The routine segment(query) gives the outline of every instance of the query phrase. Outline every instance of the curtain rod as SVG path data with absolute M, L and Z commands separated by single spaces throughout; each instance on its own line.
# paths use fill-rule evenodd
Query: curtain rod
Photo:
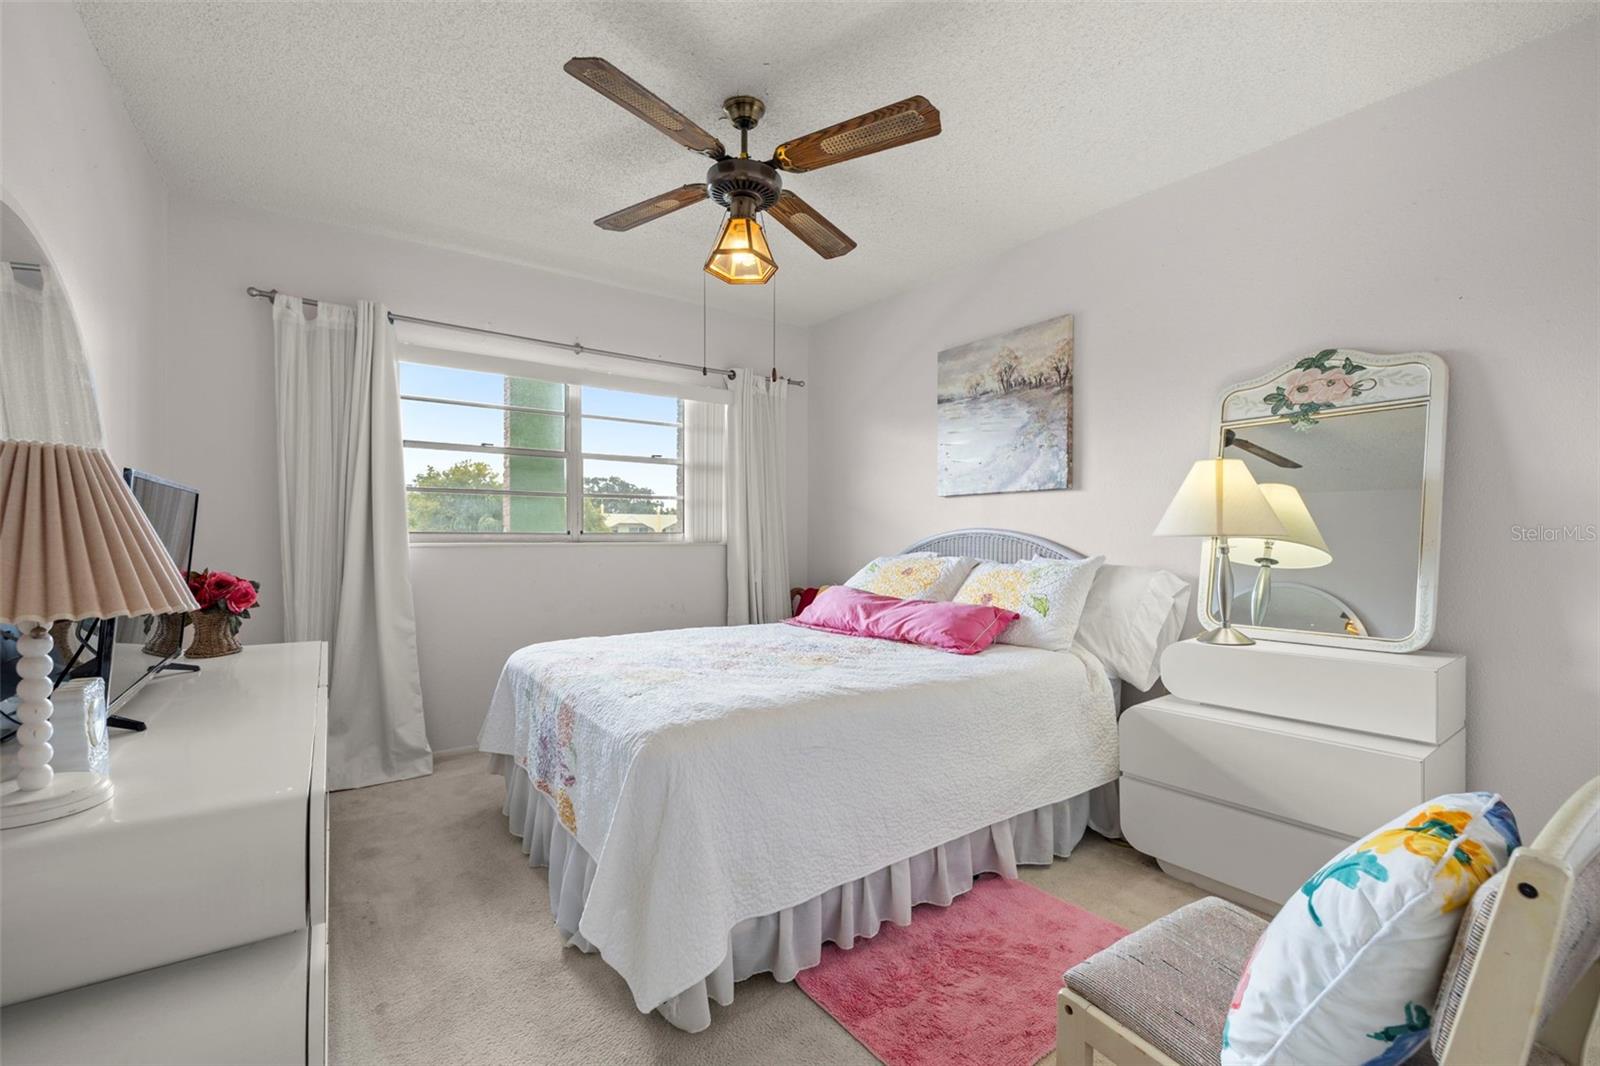
M 732 379 L 736 377 L 736 371 L 732 369 L 702 366 L 671 360 L 585 346 L 578 342 L 564 342 L 395 313 L 391 311 L 387 314 L 391 322 L 405 322 L 527 342 L 568 351 L 576 355 L 595 355 L 661 366 L 667 366 L 695 372 L 706 372 Z M 279 294 L 277 289 L 261 289 L 251 285 L 246 291 L 248 296 L 272 301 Z M 793 387 L 805 388 L 805 382 L 799 379 L 785 378 Z M 318 300 L 302 299 L 303 304 L 313 307 L 318 306 Z

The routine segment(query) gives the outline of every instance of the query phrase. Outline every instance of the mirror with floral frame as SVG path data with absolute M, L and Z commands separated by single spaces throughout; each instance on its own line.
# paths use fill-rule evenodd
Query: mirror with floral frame
M 1243 460 L 1290 532 L 1277 540 L 1230 538 L 1236 597 L 1232 623 L 1253 638 L 1407 652 L 1425 648 L 1434 633 L 1448 374 L 1442 358 L 1430 353 L 1384 355 L 1330 347 L 1226 389 L 1218 406 L 1212 436 L 1213 455 Z M 1211 562 L 1214 543 L 1203 544 L 1199 620 L 1210 629 L 1220 625 Z M 1341 605 L 1343 617 L 1317 608 L 1330 602 Z

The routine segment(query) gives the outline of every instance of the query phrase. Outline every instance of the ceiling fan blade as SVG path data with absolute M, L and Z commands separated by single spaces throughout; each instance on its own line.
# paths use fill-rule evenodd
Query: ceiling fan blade
M 1303 465 L 1299 463 L 1238 436 L 1231 429 L 1225 433 L 1225 446 L 1232 446 L 1237 447 L 1268 462 L 1283 468 L 1292 469 L 1301 469 Z
M 856 243 L 796 194 L 785 190 L 769 211 L 771 216 L 824 259 L 832 259 L 846 254 L 855 249 Z
M 941 132 L 940 113 L 925 97 L 915 96 L 783 143 L 776 150 L 772 165 L 789 172 L 805 172 L 934 136 Z
M 665 194 L 649 198 L 596 220 L 595 225 L 603 229 L 614 231 L 625 231 L 654 220 L 707 198 L 707 187 L 702 182 L 683 186 Z
M 673 107 L 605 60 L 597 57 L 574 57 L 565 64 L 563 70 L 662 132 L 684 147 L 719 160 L 726 157 L 726 150 L 720 141 Z

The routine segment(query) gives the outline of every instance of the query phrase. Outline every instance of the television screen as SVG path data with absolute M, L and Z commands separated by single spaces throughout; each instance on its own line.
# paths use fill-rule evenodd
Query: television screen
M 172 616 L 175 639 L 168 639 L 164 648 L 160 642 L 162 619 L 148 615 L 114 620 L 114 624 L 103 626 L 115 637 L 108 673 L 102 663 L 101 676 L 106 677 L 108 705 L 114 706 L 157 667 L 175 658 L 182 646 L 186 616 Z M 135 470 L 125 469 L 124 476 L 146 516 L 180 572 L 186 575 L 191 566 L 197 514 L 198 495 L 194 489 Z

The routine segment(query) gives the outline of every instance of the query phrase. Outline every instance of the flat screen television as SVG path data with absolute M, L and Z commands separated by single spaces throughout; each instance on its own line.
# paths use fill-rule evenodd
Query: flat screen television
M 108 707 L 114 713 L 157 673 L 172 667 L 181 650 L 160 654 L 145 650 L 159 623 L 155 615 L 112 619 L 82 619 L 53 626 L 55 682 L 88 677 L 101 677 L 105 682 Z M 198 507 L 197 490 L 141 471 L 124 468 L 124 478 L 180 573 L 187 573 L 191 566 Z M 13 697 L 17 680 L 15 640 L 19 634 L 13 627 L 0 627 L 0 702 Z M 140 729 L 141 724 L 124 718 L 111 724 Z M 4 720 L 0 724 L 8 734 L 13 724 Z M 187 616 L 177 616 L 180 627 L 187 624 Z M 184 635 L 180 629 L 177 649 L 181 649 Z

